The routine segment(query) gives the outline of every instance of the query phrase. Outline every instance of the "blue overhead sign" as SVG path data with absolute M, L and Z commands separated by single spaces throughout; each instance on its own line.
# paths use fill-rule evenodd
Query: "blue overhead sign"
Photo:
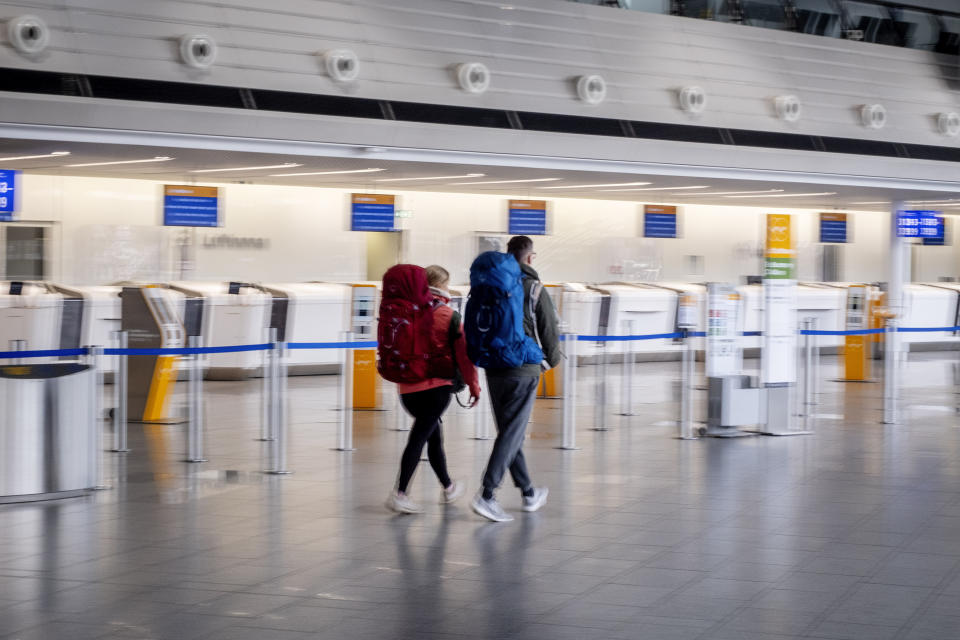
M 220 227 L 218 187 L 202 187 L 186 185 L 164 185 L 164 203 L 163 222 L 164 226 L 207 227 Z
M 946 244 L 945 237 L 946 236 L 945 229 L 945 220 L 942 216 L 937 218 L 938 224 L 937 234 L 932 237 L 924 237 L 922 241 L 923 245 L 928 246 L 943 246 Z
M 546 201 L 524 200 L 509 200 L 509 213 L 508 232 L 513 235 L 546 235 Z
M 395 196 L 383 194 L 353 194 L 351 201 L 351 231 L 375 231 L 386 232 L 395 231 Z
M 17 184 L 19 177 L 19 171 L 15 170 L 0 170 L 0 221 L 12 221 L 17 210 Z
M 942 239 L 944 227 L 939 212 L 924 210 L 902 210 L 898 212 L 897 225 L 897 236 L 907 238 Z
M 820 243 L 848 243 L 847 214 L 843 213 L 820 213 Z
M 673 206 L 651 205 L 646 205 L 644 209 L 644 237 L 649 238 L 677 238 L 677 207 Z

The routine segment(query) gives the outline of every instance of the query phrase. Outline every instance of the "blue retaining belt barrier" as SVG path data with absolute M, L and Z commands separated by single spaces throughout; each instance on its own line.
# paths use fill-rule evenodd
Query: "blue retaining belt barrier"
M 376 341 L 354 341 L 350 342 L 314 343 L 288 343 L 287 348 L 292 350 L 323 349 L 362 348 L 376 348 L 377 344 Z
M 104 349 L 104 355 L 125 355 L 129 356 L 142 355 L 165 356 L 225 353 L 259 351 L 272 349 L 274 345 L 270 343 L 233 346 L 205 347 L 148 348 L 129 348 L 125 349 L 113 348 Z
M 38 350 L 10 351 L 0 352 L 0 359 L 30 358 L 49 357 L 57 357 L 80 356 L 88 354 L 88 350 L 84 348 L 76 349 L 52 350 Z
M 269 350 L 275 347 L 271 342 L 262 344 L 208 347 L 157 348 L 129 349 L 107 348 L 103 350 L 103 355 L 147 355 L 164 356 L 210 354 Z M 633 341 L 682 338 L 684 334 L 679 332 L 639 335 L 576 335 L 576 341 L 593 342 L 626 342 Z M 76 349 L 9 351 L 0 351 L 0 360 L 7 359 L 54 357 L 76 357 L 90 354 L 87 348 Z M 347 341 L 345 342 L 322 342 L 288 343 L 287 348 L 292 350 L 377 348 L 377 341 Z M 862 329 L 837 331 L 821 330 L 800 330 L 797 334 L 817 336 L 843 336 L 876 335 L 885 333 L 886 329 Z M 902 327 L 896 330 L 900 333 L 941 332 L 947 333 L 960 332 L 960 325 L 950 327 Z M 697 338 L 707 337 L 705 331 L 689 331 L 686 336 Z M 743 337 L 761 336 L 762 332 L 758 331 L 742 332 Z M 562 335 L 560 340 L 567 340 L 566 335 Z

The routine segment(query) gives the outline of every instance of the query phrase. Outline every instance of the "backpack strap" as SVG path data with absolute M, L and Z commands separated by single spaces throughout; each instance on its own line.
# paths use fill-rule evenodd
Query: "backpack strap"
M 533 279 L 533 283 L 530 292 L 530 310 L 534 334 L 534 337 L 538 346 L 542 349 L 542 343 L 539 334 L 537 323 L 536 310 L 538 308 L 540 296 L 543 290 L 543 285 L 541 281 L 537 279 Z

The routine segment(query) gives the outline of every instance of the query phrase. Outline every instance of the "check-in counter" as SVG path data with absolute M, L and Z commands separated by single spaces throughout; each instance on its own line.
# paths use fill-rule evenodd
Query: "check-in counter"
M 352 288 L 346 284 L 312 282 L 308 283 L 288 283 L 264 284 L 261 288 L 272 296 L 272 307 L 270 325 L 278 330 L 278 340 L 301 343 L 314 342 L 337 342 L 343 339 L 343 335 L 350 320 L 350 307 Z M 338 349 L 302 349 L 288 351 L 288 369 L 290 373 L 303 375 L 333 373 L 339 372 L 342 357 Z
M 61 340 L 61 317 L 63 306 L 63 295 L 51 292 L 42 282 L 8 282 L 0 281 L 0 350 L 6 351 L 11 349 L 15 341 L 22 341 L 20 350 L 51 350 L 60 348 Z M 55 358 L 33 360 L 37 363 L 54 361 Z
M 256 286 L 240 283 L 206 282 L 172 282 L 167 285 L 169 289 L 180 292 L 188 298 L 201 298 L 203 302 L 201 333 L 204 345 L 209 347 L 257 344 L 265 341 L 272 311 L 272 296 Z M 259 351 L 209 354 L 204 357 L 207 378 L 215 380 L 244 380 L 261 367 L 262 355 Z M 184 326 L 190 336 L 188 317 L 183 317 Z

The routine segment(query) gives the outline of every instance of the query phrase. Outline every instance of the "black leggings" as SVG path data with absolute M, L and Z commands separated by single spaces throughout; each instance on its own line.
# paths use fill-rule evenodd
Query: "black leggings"
M 405 493 L 419 462 L 424 445 L 428 443 L 428 459 L 439 480 L 445 489 L 451 482 L 447 469 L 442 437 L 441 418 L 450 401 L 452 390 L 450 385 L 401 395 L 401 401 L 409 413 L 414 416 L 415 420 L 409 435 L 408 442 L 401 459 L 401 466 L 397 489 Z

